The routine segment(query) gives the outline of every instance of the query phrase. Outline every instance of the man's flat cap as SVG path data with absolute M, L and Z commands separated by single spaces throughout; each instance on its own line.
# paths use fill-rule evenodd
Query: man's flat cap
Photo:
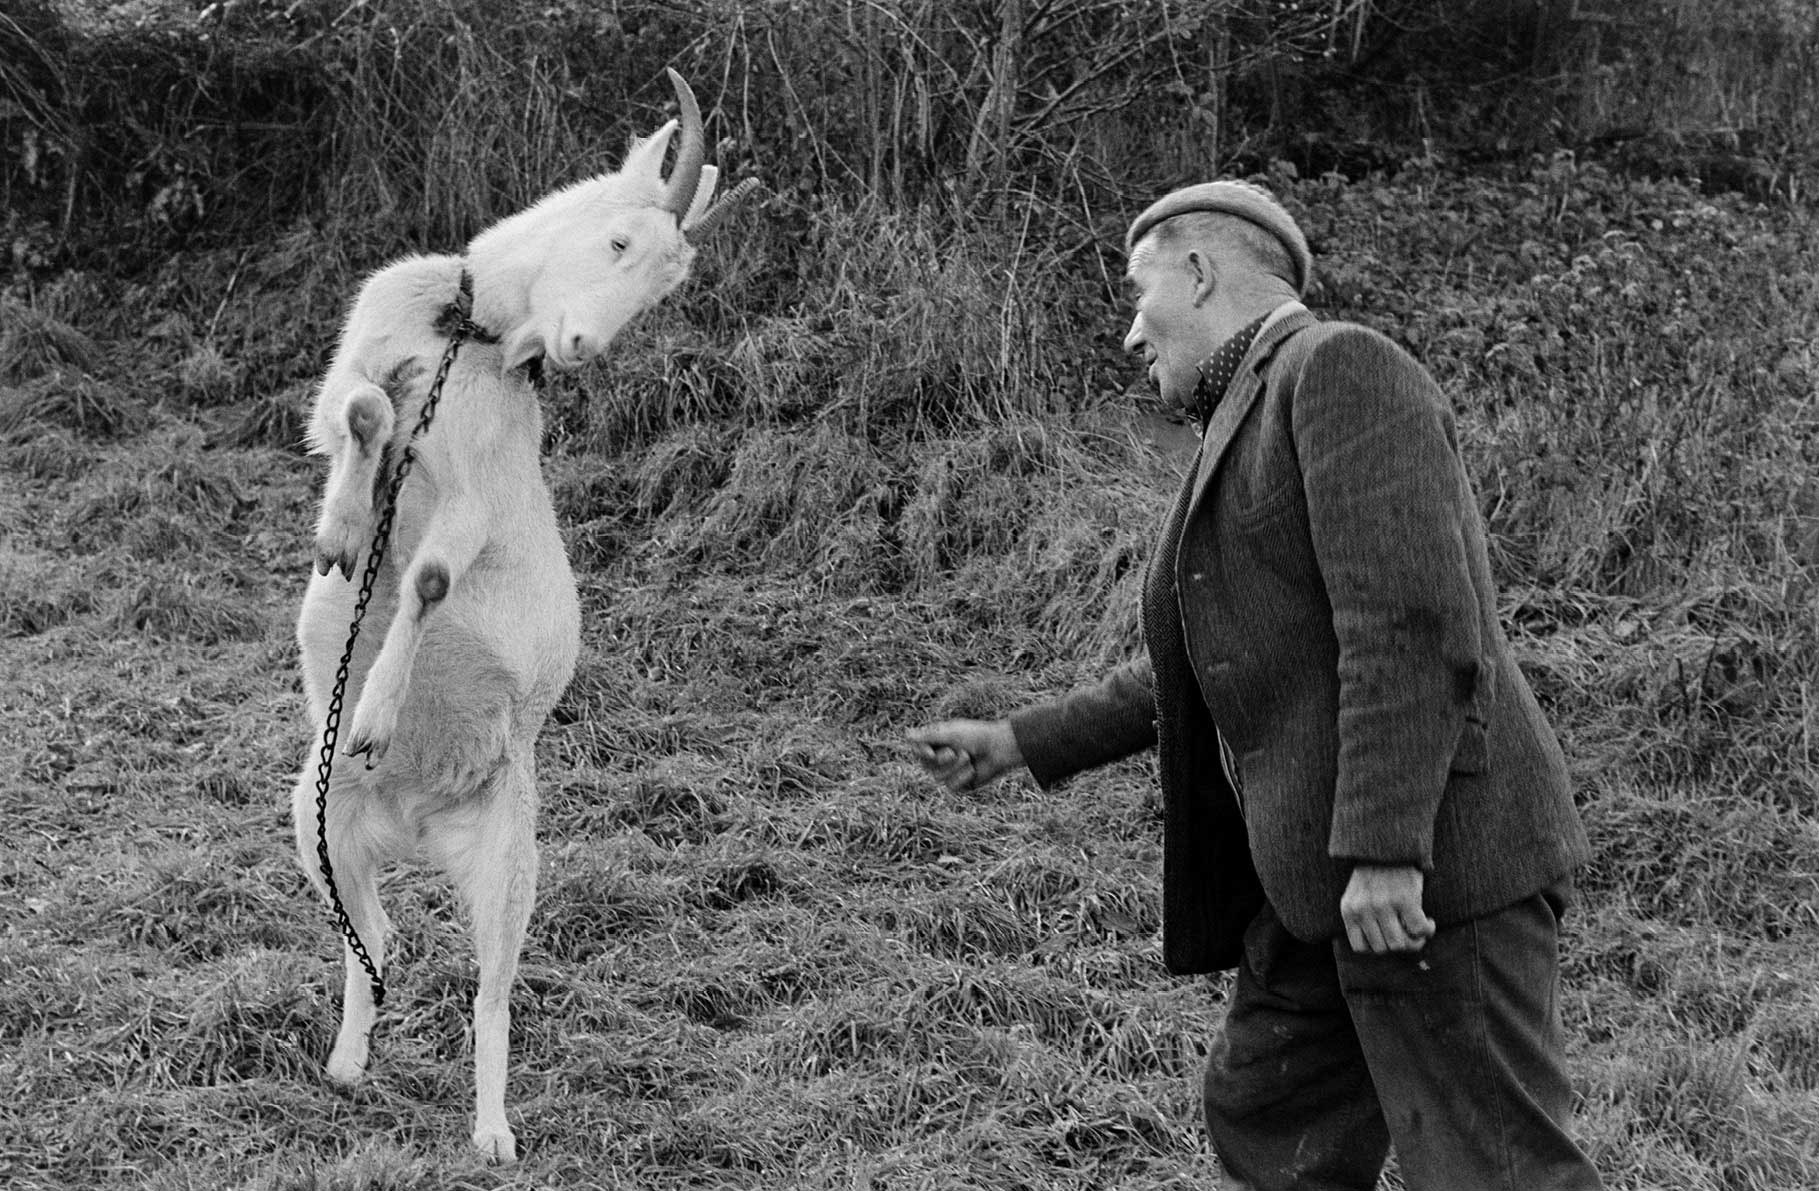
M 1267 190 L 1251 183 L 1234 180 L 1220 180 L 1177 189 L 1152 204 L 1132 222 L 1126 238 L 1127 254 L 1155 225 L 1176 216 L 1199 211 L 1224 213 L 1248 220 L 1272 234 L 1283 246 L 1292 263 L 1297 292 L 1305 293 L 1312 271 L 1312 258 L 1305 236 L 1295 221 Z

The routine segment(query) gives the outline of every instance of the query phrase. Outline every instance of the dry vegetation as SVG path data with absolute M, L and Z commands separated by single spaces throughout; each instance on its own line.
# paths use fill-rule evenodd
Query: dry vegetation
M 1125 216 L 1176 172 L 1130 173 L 1129 194 L 1088 180 L 1066 211 L 956 220 L 961 200 L 990 208 L 1062 160 L 1046 141 L 1002 172 L 996 192 L 885 206 L 856 184 L 773 184 L 774 196 L 600 366 L 551 386 L 547 469 L 584 595 L 579 674 L 543 737 L 542 891 L 516 992 L 510 1109 L 526 1160 L 490 1171 L 467 1154 L 472 964 L 450 894 L 416 872 L 386 886 L 399 940 L 370 1083 L 350 1095 L 321 1074 L 339 1010 L 339 945 L 293 862 L 285 805 L 297 761 L 309 744 L 289 631 L 309 559 L 317 465 L 299 453 L 301 412 L 358 274 L 406 246 L 445 243 L 524 190 L 589 168 L 565 158 L 557 64 L 517 118 L 549 133 L 503 195 L 482 177 L 498 142 L 484 129 L 446 155 L 470 172 L 438 191 L 335 168 L 320 205 L 260 234 L 192 234 L 147 216 L 118 259 L 50 250 L 57 217 L 17 226 L 0 311 L 0 853 L 0 1183 L 24 1189 L 100 1186 L 420 1191 L 492 1187 L 1189 1188 L 1211 1180 L 1196 1105 L 1201 1058 L 1222 1009 L 1223 982 L 1168 978 L 1157 953 L 1159 821 L 1147 760 L 1088 776 L 1049 796 L 1016 782 L 971 799 L 946 796 L 905 764 L 900 732 L 933 715 L 994 713 L 1093 675 L 1135 645 L 1137 577 L 1178 470 L 1115 354 L 1123 317 L 1103 284 Z M 1379 325 L 1427 361 L 1455 399 L 1495 545 L 1506 625 L 1572 756 L 1596 852 L 1567 941 L 1565 1005 L 1581 1132 L 1617 1190 L 1776 1191 L 1819 1185 L 1819 486 L 1819 226 L 1806 211 L 1542 155 L 1474 174 L 1425 157 L 1365 178 L 1271 176 L 1315 241 L 1322 309 Z M 446 48 L 444 86 L 479 89 L 495 47 L 417 26 L 396 37 Z M 347 69 L 368 86 L 388 65 L 372 40 Z M 791 166 L 841 149 L 834 138 L 772 154 Z M 732 167 L 772 173 L 761 146 L 741 143 Z M 667 29 L 653 19 L 644 52 L 658 80 Z M 878 160 L 913 180 L 940 162 Z M 696 65 L 733 50 L 702 35 Z

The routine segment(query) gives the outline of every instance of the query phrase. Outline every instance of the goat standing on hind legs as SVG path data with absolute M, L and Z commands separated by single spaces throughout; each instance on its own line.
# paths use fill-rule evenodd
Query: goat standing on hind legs
M 318 731 L 326 723 L 376 528 L 385 522 L 374 501 L 408 449 L 415 461 L 398 497 L 369 607 L 393 610 L 387 631 L 357 637 L 343 697 L 353 717 L 324 798 L 327 853 L 341 903 L 376 972 L 382 970 L 389 922 L 377 897 L 378 869 L 388 861 L 416 857 L 442 870 L 456 886 L 471 920 L 477 957 L 475 1146 L 494 1160 L 514 1161 L 517 1143 L 504 1113 L 510 991 L 534 898 L 537 866 L 534 738 L 573 673 L 579 638 L 578 598 L 539 462 L 542 423 L 533 376 L 545 365 L 572 368 L 600 355 L 630 319 L 674 290 L 687 275 L 697 242 L 756 184 L 748 181 L 715 204 L 698 108 L 684 81 L 671 71 L 683 117 L 675 163 L 666 181 L 661 167 L 677 123 L 634 145 L 620 169 L 561 190 L 478 235 L 463 256 L 414 256 L 385 267 L 363 285 L 316 398 L 309 433 L 312 450 L 330 460 L 317 535 L 317 568 L 304 597 L 298 629 L 306 696 Z M 367 976 L 348 941 L 343 1021 L 327 1067 L 332 1079 L 352 1084 L 365 1074 L 376 1010 Z M 302 866 L 325 900 L 331 893 L 318 864 L 318 766 L 314 749 L 294 789 L 293 815 Z M 442 382 L 429 429 L 413 436 L 454 335 L 463 337 Z

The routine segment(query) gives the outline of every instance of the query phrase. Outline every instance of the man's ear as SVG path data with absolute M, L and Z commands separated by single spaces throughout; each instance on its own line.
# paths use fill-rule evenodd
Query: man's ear
M 1216 287 L 1216 276 L 1211 262 L 1207 255 L 1197 248 L 1188 250 L 1187 263 L 1193 275 L 1194 282 L 1192 294 L 1192 304 L 1198 308 L 1211 298 Z

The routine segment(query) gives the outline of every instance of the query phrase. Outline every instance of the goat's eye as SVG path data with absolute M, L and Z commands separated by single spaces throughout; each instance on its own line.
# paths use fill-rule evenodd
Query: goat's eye
M 619 236 L 615 236 L 609 242 L 612 250 L 615 255 L 623 255 L 629 246 L 629 242 L 625 237 Z

